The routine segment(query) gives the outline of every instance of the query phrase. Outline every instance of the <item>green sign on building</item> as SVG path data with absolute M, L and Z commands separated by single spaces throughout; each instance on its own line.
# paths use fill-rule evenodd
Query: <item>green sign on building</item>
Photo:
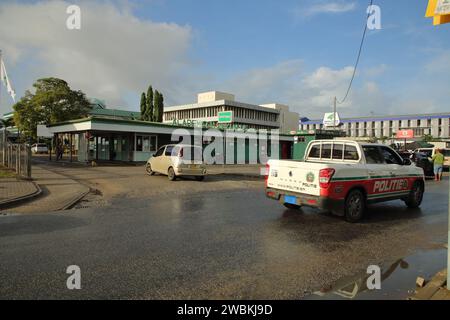
M 222 112 L 219 112 L 218 115 L 218 123 L 222 124 L 225 123 L 232 123 L 233 121 L 233 112 L 231 111 L 226 111 Z

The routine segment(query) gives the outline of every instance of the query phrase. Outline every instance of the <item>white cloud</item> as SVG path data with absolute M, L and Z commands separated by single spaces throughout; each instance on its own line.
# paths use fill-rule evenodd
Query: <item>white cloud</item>
M 434 56 L 425 66 L 425 70 L 429 73 L 434 74 L 439 74 L 444 73 L 448 75 L 450 72 L 450 53 L 446 52 L 445 52 Z
M 320 14 L 337 14 L 352 11 L 356 8 L 356 2 L 334 1 L 335 2 L 325 1 L 321 1 L 317 3 L 317 2 L 307 7 L 300 7 L 296 8 L 295 12 L 296 16 L 303 17 L 308 17 Z
M 87 1 L 80 2 L 81 12 L 81 30 L 67 30 L 66 25 L 66 8 L 71 3 L 64 1 L 44 1 L 33 4 L 22 4 L 8 3 L 0 5 L 0 37 L 5 56 L 10 64 L 19 64 L 22 72 L 14 77 L 29 85 L 37 78 L 48 76 L 62 77 L 74 88 L 82 90 L 89 96 L 107 100 L 107 104 L 112 106 L 123 105 L 125 96 L 129 95 L 138 96 L 150 84 L 165 90 L 166 96 L 177 89 L 174 85 L 179 79 L 179 71 L 190 64 L 187 57 L 192 35 L 191 27 L 169 23 L 158 23 L 139 19 L 130 13 L 130 7 L 125 0 L 122 6 L 117 6 L 111 3 Z M 128 106 L 135 109 L 139 106 Z
M 384 74 L 388 70 L 388 66 L 385 64 L 382 64 L 370 67 L 369 67 L 363 70 L 362 74 L 367 77 L 374 78 L 374 77 L 378 77 Z
M 326 67 L 320 67 L 311 72 L 306 71 L 302 60 L 290 60 L 265 68 L 251 70 L 227 81 L 224 85 L 224 90 L 235 93 L 238 100 L 261 104 L 275 102 L 287 104 L 293 109 L 299 112 L 304 116 L 312 117 L 321 115 L 331 108 L 334 96 L 340 96 L 345 93 L 349 81 L 353 72 L 353 67 L 345 67 L 337 70 Z M 341 108 L 349 109 L 354 105 L 352 101 L 352 94 L 348 100 Z

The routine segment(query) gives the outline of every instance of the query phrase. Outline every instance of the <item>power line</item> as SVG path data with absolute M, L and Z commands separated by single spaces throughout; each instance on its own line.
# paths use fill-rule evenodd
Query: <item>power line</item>
M 338 104 L 343 104 L 346 100 L 347 99 L 352 87 L 353 82 L 356 75 L 357 68 L 359 64 L 360 59 L 364 43 L 367 31 L 367 22 L 370 16 L 370 12 L 369 12 L 365 21 L 365 25 L 364 30 L 360 44 L 360 45 L 357 57 L 352 76 L 351 80 L 344 98 L 340 101 L 337 101 Z M 371 8 L 373 4 L 373 0 L 371 0 L 369 5 Z

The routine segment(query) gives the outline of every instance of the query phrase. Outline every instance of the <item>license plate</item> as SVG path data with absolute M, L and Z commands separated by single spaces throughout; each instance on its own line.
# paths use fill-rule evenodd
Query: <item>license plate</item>
M 200 166 L 196 165 L 191 165 L 190 168 L 192 169 L 196 169 Z
M 285 203 L 292 204 L 296 205 L 297 203 L 297 198 L 294 196 L 285 196 L 284 199 Z

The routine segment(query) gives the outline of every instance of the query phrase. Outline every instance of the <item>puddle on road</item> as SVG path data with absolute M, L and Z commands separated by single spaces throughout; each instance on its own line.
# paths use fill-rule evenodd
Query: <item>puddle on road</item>
M 428 281 L 439 271 L 446 268 L 447 258 L 447 249 L 443 247 L 442 249 L 438 249 L 422 251 L 403 259 L 398 260 L 389 265 L 382 267 L 381 276 L 382 277 L 381 290 L 369 290 L 367 287 L 367 280 L 370 275 L 364 272 L 353 276 L 346 277 L 338 281 L 333 285 L 315 292 L 305 298 L 305 300 L 346 300 L 350 299 L 357 300 L 403 300 L 414 294 L 416 280 L 419 275 Z

